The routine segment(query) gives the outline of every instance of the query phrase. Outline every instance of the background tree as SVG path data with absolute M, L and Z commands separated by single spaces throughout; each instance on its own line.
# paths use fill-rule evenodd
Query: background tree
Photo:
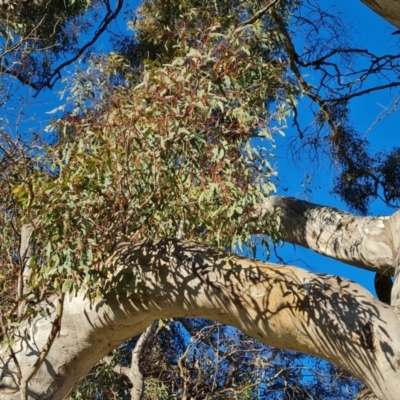
M 283 351 L 276 348 L 268 347 L 232 328 L 204 320 L 194 320 L 181 319 L 154 327 L 141 350 L 140 370 L 143 375 L 143 399 L 195 398 L 200 399 L 254 399 L 331 398 L 352 399 L 360 387 L 359 383 L 346 372 L 322 360 L 299 353 Z M 75 391 L 72 398 L 136 398 L 131 371 L 133 352 L 138 350 L 138 337 L 125 343 L 110 357 L 105 358 L 91 372 Z
M 0 30 L 2 37 L 0 59 L 0 75 L 6 74 L 18 79 L 22 83 L 31 86 L 36 92 L 46 88 L 53 88 L 55 83 L 61 76 L 61 71 L 87 53 L 100 36 L 109 26 L 112 21 L 117 17 L 123 6 L 122 0 L 117 2 L 115 6 L 107 0 L 93 1 L 62 1 L 56 0 L 33 2 L 18 1 L 3 1 L 0 7 Z

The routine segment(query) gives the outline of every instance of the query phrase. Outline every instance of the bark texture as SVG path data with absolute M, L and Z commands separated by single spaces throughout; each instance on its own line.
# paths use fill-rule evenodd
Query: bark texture
M 286 242 L 294 243 L 313 250 L 321 254 L 354 266 L 380 273 L 383 275 L 394 276 L 398 255 L 398 243 L 400 220 L 400 211 L 390 216 L 368 217 L 360 217 L 344 212 L 332 207 L 326 207 L 288 197 L 272 196 L 260 206 L 261 214 L 278 209 L 281 222 L 281 239 Z
M 107 300 L 99 300 L 91 304 L 81 296 L 66 301 L 62 328 L 47 358 L 29 384 L 30 399 L 64 399 L 79 380 L 92 366 L 123 341 L 142 332 L 154 319 L 174 317 L 201 317 L 216 320 L 233 326 L 269 345 L 303 352 L 324 358 L 346 369 L 369 386 L 380 399 L 397 399 L 400 388 L 400 343 L 399 337 L 400 323 L 395 308 L 384 304 L 373 298 L 369 292 L 357 284 L 334 276 L 310 273 L 300 268 L 275 265 L 232 256 L 208 247 L 173 239 L 138 245 L 122 244 L 109 261 L 109 271 L 117 279 Z M 23 375 L 28 371 L 43 347 L 52 328 L 50 318 L 38 317 L 28 339 L 21 330 L 20 340 L 13 346 Z M 0 393 L 3 400 L 19 398 L 15 363 L 2 348 L 0 356 L 2 367 Z
M 363 387 L 354 399 L 355 400 L 377 400 L 377 398 L 368 387 Z
M 398 28 L 400 28 L 400 2 L 397 0 L 361 0 L 362 2 L 386 20 L 391 23 Z
M 395 212 L 392 216 L 364 217 L 355 216 L 331 207 L 325 207 L 288 197 L 272 196 L 260 206 L 259 211 L 262 216 L 264 212 L 278 211 L 281 222 L 281 239 L 286 242 L 294 243 L 313 250 L 321 254 L 358 267 L 376 272 L 376 288 L 378 296 L 381 300 L 396 307 L 400 306 L 400 254 L 399 250 L 400 224 L 400 211 Z M 394 276 L 393 285 L 389 278 Z

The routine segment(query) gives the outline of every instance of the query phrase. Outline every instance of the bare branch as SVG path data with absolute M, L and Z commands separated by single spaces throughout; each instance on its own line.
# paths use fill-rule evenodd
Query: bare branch
M 133 384 L 131 391 L 132 400 L 139 400 L 142 398 L 143 390 L 143 377 L 140 371 L 140 357 L 144 346 L 148 338 L 152 332 L 155 323 L 149 325 L 146 329 L 141 335 L 136 344 L 132 352 L 132 359 L 131 363 L 130 372 L 128 376 Z
M 61 72 L 66 66 L 70 65 L 80 58 L 85 51 L 96 42 L 101 35 L 105 32 L 111 22 L 115 20 L 122 8 L 123 0 L 118 0 L 117 6 L 114 12 L 110 9 L 109 9 L 101 24 L 99 28 L 95 33 L 91 40 L 90 40 L 83 46 L 79 50 L 75 55 L 57 67 L 43 84 L 41 89 L 36 93 L 36 97 L 42 88 L 47 87 L 52 89 L 57 81 L 61 78 Z
M 347 94 L 348 95 L 343 95 L 337 98 L 327 99 L 324 100 L 325 103 L 343 103 L 357 97 L 363 96 L 374 92 L 392 88 L 395 88 L 400 86 L 400 81 L 397 81 L 382 85 L 378 85 L 370 88 Z
M 263 7 L 258 11 L 249 19 L 240 24 L 235 30 L 234 33 L 235 34 L 248 27 L 254 24 L 259 20 L 270 10 L 278 4 L 280 0 L 269 0 L 265 6 Z
M 30 80 L 21 75 L 20 73 L 10 68 L 6 68 L 1 65 L 0 66 L 0 75 L 4 73 L 11 75 L 18 79 L 20 82 L 29 86 L 36 90 L 39 90 L 40 87 Z
M 140 371 L 140 359 L 142 352 L 147 340 L 153 331 L 155 323 L 153 321 L 143 332 L 136 343 L 134 348 L 132 351 L 132 358 L 130 367 L 126 367 L 118 363 L 112 368 L 117 374 L 124 375 L 130 380 L 133 386 L 131 390 L 131 396 L 132 400 L 141 400 L 143 393 L 143 377 Z M 110 364 L 112 358 L 108 356 L 102 359 L 102 363 L 106 362 Z

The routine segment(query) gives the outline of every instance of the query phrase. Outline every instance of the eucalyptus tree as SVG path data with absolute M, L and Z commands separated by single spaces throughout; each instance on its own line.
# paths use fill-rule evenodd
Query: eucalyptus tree
M 279 133 L 291 111 L 301 139 L 328 146 L 341 167 L 336 190 L 355 210 L 366 214 L 370 200 L 382 195 L 384 201 L 394 205 L 400 196 L 397 189 L 398 149 L 374 157 L 347 122 L 349 100 L 363 94 L 399 85 L 397 80 L 365 90 L 368 76 L 398 76 L 398 56 L 377 56 L 365 50 L 352 48 L 344 41 L 340 47 L 327 51 L 327 38 L 314 36 L 323 25 L 328 33 L 338 27 L 322 12 L 322 25 L 304 15 L 303 10 L 316 11 L 312 3 L 296 1 L 161 1 L 144 1 L 133 24 L 134 40 L 117 43 L 122 52 L 88 58 L 85 71 L 78 71 L 68 89 L 66 105 L 62 115 L 47 128 L 49 136 L 45 142 L 34 137 L 29 144 L 2 131 L 1 188 L 1 252 L 4 300 L 2 305 L 1 398 L 64 399 L 93 366 L 124 341 L 149 329 L 155 319 L 178 317 L 202 317 L 231 325 L 269 345 L 321 357 L 352 373 L 382 399 L 397 399 L 400 349 L 398 306 L 398 212 L 390 217 L 362 217 L 290 198 L 274 197 L 276 169 L 271 160 L 273 135 Z M 293 266 L 283 266 L 233 255 L 233 248 L 269 246 L 272 239 L 298 244 L 349 264 L 395 278 L 389 305 L 377 300 L 362 286 L 340 277 L 313 273 Z M 301 128 L 295 108 L 299 97 L 308 96 L 315 104 L 316 125 L 310 133 Z M 360 55 L 370 66 L 351 71 L 352 84 L 343 83 L 341 68 L 348 55 Z M 133 381 L 132 396 L 141 396 L 142 378 L 133 353 L 131 370 L 123 373 Z M 301 54 L 295 45 L 293 26 L 305 31 L 314 51 Z M 12 17 L 12 29 L 45 30 L 47 24 L 18 22 L 19 14 Z M 318 71 L 319 84 L 317 88 L 306 81 L 306 70 Z M 9 67 L 7 72 L 22 82 L 32 79 Z M 50 87 L 58 72 L 39 84 Z M 55 24 L 53 43 L 61 41 L 58 35 L 60 25 Z M 71 11 L 66 21 L 82 11 Z
M 36 92 L 48 88 L 53 88 L 55 84 L 61 77 L 61 73 L 67 66 L 72 64 L 82 56 L 86 55 L 102 34 L 109 28 L 111 23 L 116 19 L 123 7 L 123 0 L 118 1 L 114 4 L 107 0 L 92 0 L 63 1 L 55 0 L 34 2 L 15 0 L 1 0 L 0 5 L 0 75 L 5 83 L 2 89 L 7 92 L 7 87 L 14 77 L 19 83 L 30 86 Z

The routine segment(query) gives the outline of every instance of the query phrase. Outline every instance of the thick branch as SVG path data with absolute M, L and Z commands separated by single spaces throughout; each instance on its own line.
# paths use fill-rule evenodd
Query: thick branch
M 271 211 L 278 208 L 281 221 L 281 239 L 286 242 L 294 243 L 313 250 L 321 254 L 352 265 L 387 275 L 393 275 L 396 264 L 398 249 L 398 228 L 400 217 L 400 211 L 389 217 L 385 216 L 375 217 L 360 217 L 343 212 L 331 207 L 325 207 L 292 198 L 272 196 L 260 207 L 262 212 Z
M 139 245 L 123 244 L 108 262 L 108 270 L 116 278 L 106 302 L 99 300 L 92 305 L 80 295 L 65 304 L 63 328 L 57 337 L 46 360 L 32 380 L 29 389 L 30 398 L 63 399 L 79 379 L 97 362 L 123 341 L 140 333 L 155 319 L 175 317 L 200 317 L 212 319 L 234 326 L 269 345 L 303 352 L 324 358 L 341 366 L 366 383 L 380 399 L 397 399 L 400 382 L 399 375 L 400 343 L 398 339 L 400 323 L 392 308 L 376 300 L 365 290 L 355 283 L 331 276 L 313 274 L 298 268 L 259 262 L 232 256 L 214 249 L 173 239 Z M 52 327 L 50 318 L 38 317 L 30 336 L 22 335 L 13 347 L 24 375 L 43 346 Z M 5 400 L 18 398 L 12 358 L 7 359 L 7 348 L 0 357 L 2 363 L 1 398 Z
M 365 4 L 374 11 L 396 27 L 400 28 L 400 4 L 398 0 L 360 0 Z
M 142 334 L 138 340 L 132 352 L 132 356 L 131 365 L 128 376 L 133 386 L 131 390 L 132 400 L 139 400 L 142 398 L 143 390 L 143 377 L 141 373 L 139 364 L 142 351 L 145 344 L 152 331 L 153 325 L 154 324 L 150 324 Z

